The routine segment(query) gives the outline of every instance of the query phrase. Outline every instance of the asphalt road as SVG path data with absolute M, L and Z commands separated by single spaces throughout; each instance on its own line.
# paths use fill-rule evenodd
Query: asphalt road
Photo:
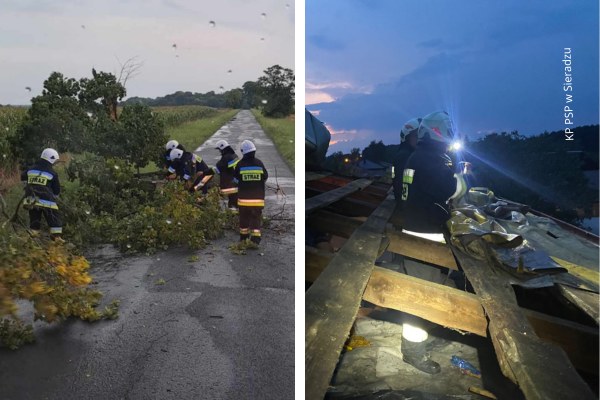
M 35 323 L 37 342 L 16 351 L 0 349 L 0 399 L 294 399 L 294 230 L 293 219 L 293 176 L 249 112 L 243 111 L 198 150 L 211 166 L 219 153 L 211 148 L 219 138 L 225 138 L 238 148 L 243 138 L 255 139 L 257 154 L 271 174 L 269 185 L 275 187 L 275 165 L 279 185 L 286 195 L 270 190 L 265 214 L 278 217 L 263 233 L 261 248 L 246 255 L 234 255 L 226 247 L 239 239 L 237 233 L 231 231 L 202 250 L 193 252 L 182 248 L 170 250 L 151 257 L 123 257 L 109 246 L 98 249 L 92 257 L 95 286 L 105 293 L 105 300 L 119 299 L 121 303 L 119 319 L 89 323 L 73 320 L 53 324 Z M 198 255 L 198 261 L 188 262 L 190 255 Z

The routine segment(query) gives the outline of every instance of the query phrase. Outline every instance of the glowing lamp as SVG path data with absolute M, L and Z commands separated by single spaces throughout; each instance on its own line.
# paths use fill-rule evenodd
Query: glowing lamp
M 451 142 L 450 149 L 454 151 L 458 151 L 462 149 L 463 145 L 462 142 L 458 141 Z

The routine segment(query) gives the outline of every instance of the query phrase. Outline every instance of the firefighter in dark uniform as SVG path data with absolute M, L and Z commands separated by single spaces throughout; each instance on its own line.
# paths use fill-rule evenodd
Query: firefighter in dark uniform
M 402 208 L 402 227 L 404 233 L 424 237 L 430 240 L 445 243 L 443 233 L 446 229 L 445 224 L 450 217 L 449 205 L 453 200 L 458 199 L 467 191 L 462 174 L 455 173 L 450 157 L 446 154 L 455 139 L 452 122 L 446 112 L 436 112 L 423 117 L 418 132 L 419 141 L 417 147 L 407 160 L 402 173 L 402 187 L 401 192 Z M 426 330 L 427 322 L 407 314 L 404 320 L 401 347 L 403 360 L 421 371 L 431 374 L 440 373 L 440 365 L 429 357 L 427 345 L 428 334 Z M 442 273 L 440 269 L 404 257 L 403 268 L 408 275 L 438 283 L 442 282 Z
M 241 152 L 243 157 L 237 164 L 234 171 L 234 178 L 238 185 L 238 204 L 239 210 L 240 242 L 249 238 L 252 242 L 259 244 L 261 240 L 262 209 L 264 208 L 265 200 L 265 183 L 268 178 L 268 173 L 262 161 L 255 157 L 256 147 L 250 140 L 244 140 L 241 145 Z
M 185 182 L 185 187 L 191 192 L 201 190 L 203 194 L 206 194 L 208 189 L 207 184 L 214 174 L 214 170 L 208 167 L 208 166 L 199 155 L 176 148 L 172 150 L 171 149 L 170 158 L 173 164 L 172 165 L 181 181 Z
M 231 146 L 224 140 L 220 140 L 216 143 L 216 147 L 221 153 L 221 158 L 217 163 L 215 169 L 216 173 L 220 174 L 220 193 L 228 197 L 228 208 L 232 211 L 237 211 L 238 190 L 237 186 L 234 182 L 234 171 L 239 159 Z
M 410 231 L 440 234 L 445 228 L 445 223 L 450 217 L 448 201 L 461 197 L 467 192 L 464 176 L 455 172 L 451 159 L 446 153 L 451 146 L 454 138 L 452 123 L 447 113 L 443 112 L 435 112 L 424 118 L 419 131 L 419 142 L 417 148 L 408 159 L 403 172 L 402 199 L 405 210 L 403 228 Z
M 166 178 L 169 180 L 173 180 L 177 178 L 178 174 L 175 168 L 175 164 L 171 159 L 170 154 L 173 149 L 177 149 L 181 150 L 185 153 L 185 148 L 178 141 L 174 140 L 169 140 L 165 146 L 164 161 L 168 171 L 171 174 Z
M 400 134 L 401 143 L 398 152 L 393 160 L 393 170 L 394 174 L 393 179 L 393 189 L 396 201 L 396 208 L 391 222 L 396 226 L 401 226 L 401 216 L 402 202 L 401 198 L 402 190 L 402 180 L 404 167 L 406 162 L 417 146 L 418 136 L 418 131 L 422 118 L 413 118 L 405 123 Z
M 46 148 L 43 151 L 39 160 L 30 168 L 22 173 L 21 180 L 26 182 L 25 191 L 24 207 L 29 209 L 30 227 L 33 235 L 38 236 L 41 228 L 41 219 L 43 215 L 49 227 L 53 239 L 60 239 L 62 232 L 62 225 L 57 200 L 60 193 L 60 184 L 58 175 L 53 169 L 53 164 L 60 159 L 57 151 L 51 148 Z

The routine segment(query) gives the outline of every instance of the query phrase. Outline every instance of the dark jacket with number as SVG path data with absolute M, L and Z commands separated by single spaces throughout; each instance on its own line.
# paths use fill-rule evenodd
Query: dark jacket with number
M 249 206 L 264 207 L 265 189 L 265 183 L 268 178 L 268 173 L 262 161 L 255 157 L 255 152 L 251 152 L 244 155 L 242 159 L 237 164 L 234 171 L 234 178 L 237 182 L 238 186 L 238 206 Z
M 223 150 L 221 158 L 216 165 L 216 171 L 220 176 L 220 183 L 221 193 L 228 195 L 239 192 L 234 181 L 234 176 L 235 168 L 239 161 L 239 159 L 230 145 Z
M 32 196 L 36 198 L 35 205 L 41 207 L 58 209 L 57 201 L 57 197 L 60 193 L 60 186 L 59 177 L 53 169 L 52 164 L 44 159 L 40 159 L 30 168 L 22 173 L 21 180 L 27 182 L 25 189 L 26 196 Z
M 396 156 L 393 160 L 394 173 L 393 184 L 393 189 L 396 201 L 400 210 L 402 207 L 402 202 L 401 198 L 402 190 L 402 180 L 404 167 L 410 155 L 414 152 L 414 148 L 407 142 L 404 142 L 400 144 L 399 150 Z
M 199 155 L 189 152 L 184 152 L 181 158 L 173 162 L 173 167 L 181 180 L 186 181 L 193 179 L 197 172 L 201 172 L 205 175 L 211 175 L 215 172 L 210 168 L 209 168 Z
M 455 192 L 457 186 L 451 159 L 445 153 L 445 144 L 431 141 L 420 142 L 417 148 L 408 159 L 404 168 L 402 190 L 403 209 L 402 213 L 404 222 L 403 228 L 410 231 L 428 233 L 442 233 L 445 228 L 445 223 L 450 216 L 446 202 Z

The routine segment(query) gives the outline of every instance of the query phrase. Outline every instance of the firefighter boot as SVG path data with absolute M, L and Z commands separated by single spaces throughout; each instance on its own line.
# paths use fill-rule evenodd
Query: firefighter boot
M 259 236 L 251 236 L 250 240 L 257 245 L 259 245 L 261 241 L 261 237 Z
M 51 238 L 55 243 L 63 244 L 67 242 L 59 235 L 55 234 L 51 236 Z
M 248 234 L 240 234 L 240 241 L 243 241 L 249 238 L 251 236 Z
M 402 337 L 401 350 L 403 357 L 403 361 L 409 364 L 423 372 L 430 374 L 436 374 L 440 372 L 441 368 L 439 364 L 431 359 L 426 350 L 426 342 L 411 342 Z

